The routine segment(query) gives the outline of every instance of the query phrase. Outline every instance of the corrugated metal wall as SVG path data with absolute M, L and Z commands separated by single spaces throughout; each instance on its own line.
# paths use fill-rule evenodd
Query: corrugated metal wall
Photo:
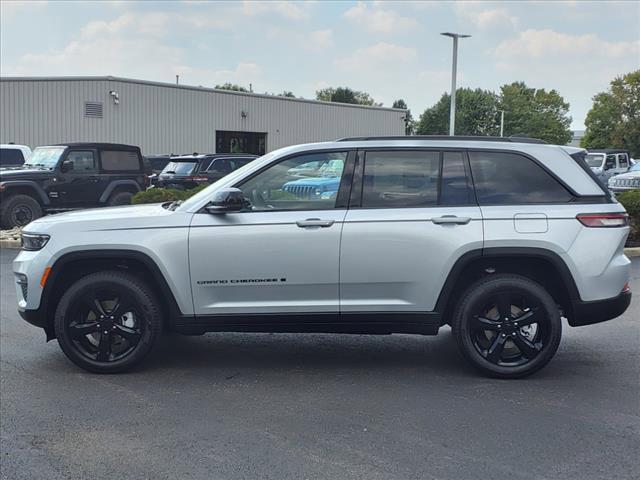
M 0 143 L 12 142 L 32 146 L 79 141 L 100 141 L 139 145 L 146 154 L 188 152 L 215 152 L 215 130 L 267 132 L 267 151 L 294 144 L 330 140 L 347 136 L 370 135 L 402 135 L 404 131 L 404 111 L 376 108 L 365 108 L 315 102 L 289 100 L 277 97 L 223 93 L 205 89 L 104 78 L 80 79 L 0 79 Z M 85 118 L 84 113 L 84 102 L 103 102 L 103 118 Z M 110 91 L 118 92 L 120 103 L 116 105 L 110 95 Z M 246 118 L 242 118 L 241 111 L 246 111 Z

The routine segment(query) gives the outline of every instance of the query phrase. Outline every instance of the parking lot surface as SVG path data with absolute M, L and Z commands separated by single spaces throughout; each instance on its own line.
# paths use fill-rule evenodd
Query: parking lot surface
M 533 377 L 515 381 L 492 380 L 477 375 L 463 360 L 447 327 L 437 337 L 264 334 L 210 334 L 199 337 L 168 336 L 143 366 L 132 373 L 106 376 L 88 374 L 67 361 L 55 341 L 44 344 L 44 332 L 21 321 L 15 310 L 15 295 L 11 265 L 16 250 L 1 250 L 0 373 L 1 479 L 119 478 L 152 479 L 176 478 L 229 479 L 465 479 L 500 478 L 521 479 L 578 479 L 637 478 L 640 468 L 640 258 L 634 260 L 632 286 L 637 293 L 629 310 L 618 320 L 576 329 L 565 326 L 563 340 L 554 361 Z

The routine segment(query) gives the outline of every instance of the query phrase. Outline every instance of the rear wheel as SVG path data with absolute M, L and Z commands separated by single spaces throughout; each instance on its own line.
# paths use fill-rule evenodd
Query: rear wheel
M 507 378 L 516 378 L 530 375 L 546 365 L 556 353 L 560 341 L 562 325 L 559 310 L 553 298 L 543 287 L 528 278 L 515 275 L 492 275 L 478 281 L 465 291 L 455 311 L 452 323 L 453 332 L 459 347 L 466 358 L 484 373 L 494 377 Z
M 119 193 L 112 194 L 107 203 L 110 206 L 116 206 L 127 205 L 131 204 L 131 200 L 134 194 L 130 192 L 117 192 Z
M 36 199 L 27 194 L 19 194 L 10 196 L 2 201 L 0 212 L 0 221 L 2 228 L 10 229 L 16 227 L 22 227 L 36 219 L 42 217 L 43 213 L 42 208 Z
M 107 271 L 87 275 L 72 285 L 63 296 L 57 308 L 55 316 L 55 330 L 60 346 L 69 359 L 85 370 L 98 373 L 114 373 L 129 369 L 141 362 L 156 344 L 162 329 L 162 317 L 153 294 L 146 284 L 131 274 L 117 271 Z

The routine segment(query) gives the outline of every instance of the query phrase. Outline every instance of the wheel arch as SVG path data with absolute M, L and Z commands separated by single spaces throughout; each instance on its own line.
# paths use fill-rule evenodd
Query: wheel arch
M 123 191 L 134 193 L 134 194 L 141 191 L 140 185 L 133 180 L 116 180 L 112 182 L 107 186 L 102 194 L 99 199 L 99 203 L 106 203 L 109 199 L 112 194 L 117 193 Z
M 157 299 L 161 304 L 162 311 L 166 313 L 164 320 L 166 327 L 170 327 L 175 319 L 182 315 L 174 294 L 168 284 L 159 267 L 154 260 L 145 253 L 134 250 L 121 250 L 90 250 L 68 253 L 56 260 L 52 267 L 41 297 L 40 309 L 44 318 L 44 327 L 48 341 L 56 337 L 53 328 L 53 318 L 60 299 L 68 286 L 87 274 L 99 271 L 112 270 L 119 270 L 128 271 L 140 277 L 153 289 Z
M 3 189 L 2 190 L 2 196 L 4 201 L 11 196 L 21 194 L 29 195 L 36 199 L 41 206 L 49 206 L 50 201 L 46 193 L 39 184 L 33 181 L 23 180 L 15 181 L 11 180 L 2 182 Z
M 495 247 L 475 250 L 468 252 L 458 259 L 450 271 L 444 284 L 436 304 L 436 310 L 442 312 L 444 323 L 449 318 L 455 306 L 455 302 L 460 293 L 481 277 L 495 273 L 509 273 L 521 275 L 540 283 L 553 297 L 563 310 L 563 316 L 571 319 L 574 314 L 576 304 L 580 299 L 579 292 L 569 268 L 558 254 L 547 249 L 531 247 Z

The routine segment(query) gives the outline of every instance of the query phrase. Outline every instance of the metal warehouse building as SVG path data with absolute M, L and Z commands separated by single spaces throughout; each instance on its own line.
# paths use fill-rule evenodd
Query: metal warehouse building
M 54 78 L 6 77 L 0 79 L 0 143 L 14 143 L 32 146 L 84 141 L 126 143 L 140 146 L 144 154 L 176 153 L 226 153 L 239 151 L 260 154 L 291 144 L 330 140 L 347 136 L 372 135 L 404 135 L 404 110 L 333 103 L 136 80 L 111 77 L 60 77 Z

